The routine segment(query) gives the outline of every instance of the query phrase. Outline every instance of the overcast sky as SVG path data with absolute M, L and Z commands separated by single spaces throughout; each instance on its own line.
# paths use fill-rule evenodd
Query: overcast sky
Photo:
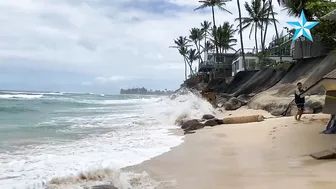
M 177 89 L 184 78 L 184 67 L 183 60 L 175 49 L 168 48 L 179 35 L 189 35 L 189 29 L 193 27 L 199 27 L 201 21 L 207 20 L 211 21 L 212 17 L 209 11 L 193 11 L 198 5 L 198 0 L 7 0 L 0 0 L 0 89 L 37 90 L 76 92 L 118 93 L 120 88 L 131 87 L 139 87 L 143 86 L 150 89 Z M 216 10 L 216 19 L 218 24 L 228 21 L 234 24 L 234 18 L 238 17 L 236 0 L 227 4 L 227 9 L 231 11 L 233 15 Z M 286 25 L 286 21 L 291 21 L 278 5 L 274 3 L 280 24 L 279 29 Z M 254 41 L 248 39 L 248 30 L 244 39 L 245 47 L 254 47 Z M 268 42 L 274 33 L 274 28 L 269 28 Z M 247 15 L 244 10 L 243 16 Z M 234 48 L 239 49 L 239 45 Z

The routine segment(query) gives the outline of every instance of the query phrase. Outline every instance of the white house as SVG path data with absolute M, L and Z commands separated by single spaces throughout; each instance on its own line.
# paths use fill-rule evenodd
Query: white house
M 247 68 L 247 70 L 258 70 L 260 69 L 257 65 L 258 60 L 259 61 L 258 57 L 254 57 L 256 56 L 246 54 L 245 57 L 246 64 Z M 237 57 L 232 63 L 232 76 L 241 71 L 244 71 L 244 68 L 242 56 Z M 293 61 L 293 58 L 290 56 L 282 56 L 282 61 Z M 275 62 L 279 62 L 280 61 L 280 57 L 278 56 L 270 56 L 267 58 L 274 60 Z

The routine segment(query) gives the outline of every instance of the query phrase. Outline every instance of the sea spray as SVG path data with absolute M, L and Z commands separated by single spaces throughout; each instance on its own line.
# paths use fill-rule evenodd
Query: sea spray
M 40 98 L 31 99 L 27 98 L 3 99 L 2 108 L 7 109 L 11 107 L 25 109 L 34 107 L 34 111 L 13 111 L 4 116 L 0 125 L 0 153 L 2 149 L 0 161 L 0 173 L 1 177 L 0 188 L 33 189 L 45 189 L 45 185 L 58 188 L 81 188 L 98 184 L 107 184 L 112 183 L 125 188 L 131 187 L 133 189 L 140 188 L 149 189 L 157 183 L 144 173 L 140 174 L 119 172 L 120 168 L 134 165 L 169 151 L 173 147 L 182 143 L 184 137 L 172 135 L 169 129 L 176 128 L 175 122 L 178 117 L 191 118 L 198 118 L 205 114 L 213 113 L 215 111 L 212 106 L 198 95 L 187 90 L 175 94 L 175 98 L 152 96 L 133 96 L 74 94 L 45 94 Z M 172 184 L 168 182 L 159 182 L 159 184 Z M 24 137 L 20 134 L 24 132 Z
M 156 118 L 160 123 L 167 124 L 176 124 L 183 120 L 192 119 L 197 119 L 201 118 L 205 114 L 218 114 L 219 112 L 215 109 L 213 107 L 209 102 L 202 98 L 198 91 L 196 91 L 184 88 L 180 88 L 176 93 L 169 98 L 164 98 L 162 101 L 146 106 L 146 112 Z
M 80 173 L 76 176 L 60 177 L 53 178 L 52 180 L 45 185 L 47 189 L 77 189 L 90 188 L 97 185 L 111 185 L 119 189 L 154 189 L 160 186 L 174 186 L 175 184 L 174 180 L 172 181 L 163 181 L 159 182 L 154 180 L 145 172 L 139 173 L 128 172 L 124 172 L 117 170 L 104 168 L 106 169 L 97 169 Z

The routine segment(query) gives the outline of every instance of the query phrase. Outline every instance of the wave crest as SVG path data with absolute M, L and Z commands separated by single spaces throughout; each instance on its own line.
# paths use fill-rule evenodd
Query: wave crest
M 3 99 L 34 99 L 41 98 L 44 96 L 41 94 L 0 94 L 0 98 Z
M 173 95 L 168 98 L 164 98 L 156 103 L 151 104 L 146 107 L 148 112 L 146 113 L 151 113 L 157 120 L 164 124 L 175 124 L 181 120 L 192 119 L 197 119 L 201 117 L 205 114 L 213 114 L 215 115 L 219 113 L 209 102 L 202 98 L 198 91 L 193 91 L 189 89 L 181 88 Z
M 106 168 L 104 169 L 97 169 L 81 173 L 75 176 L 64 177 L 60 178 L 54 178 L 44 185 L 49 189 L 69 189 L 90 188 L 94 186 L 101 185 L 108 185 L 113 186 L 119 189 L 154 189 L 159 186 L 168 185 L 174 185 L 174 182 L 170 181 L 171 182 L 158 182 L 152 179 L 146 172 L 138 173 L 127 172 L 123 172 L 116 170 Z

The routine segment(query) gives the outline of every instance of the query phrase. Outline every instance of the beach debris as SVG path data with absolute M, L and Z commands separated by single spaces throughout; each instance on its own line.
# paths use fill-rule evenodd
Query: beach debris
M 217 121 L 213 119 L 209 120 L 207 120 L 204 124 L 204 126 L 211 126 L 212 127 L 218 125 Z
M 216 124 L 224 124 L 224 123 L 223 119 L 215 118 L 212 119 L 218 123 Z
M 92 187 L 91 189 L 119 189 L 117 188 L 112 185 L 108 184 L 109 185 L 97 185 Z
M 189 120 L 184 123 L 182 123 L 184 124 L 180 127 L 186 132 L 194 130 L 197 130 L 203 128 L 204 128 L 205 125 L 202 123 L 201 123 L 196 119 L 191 119 L 193 120 Z
M 234 97 L 231 98 L 224 104 L 225 110 L 236 110 L 240 108 L 241 106 L 242 108 L 242 102 L 238 99 Z
M 194 131 L 186 131 L 185 130 L 184 135 L 189 134 L 193 134 L 197 132 Z
M 181 128 L 182 129 L 186 129 L 192 126 L 192 125 L 199 124 L 199 121 L 196 119 L 191 119 L 193 120 L 188 120 L 182 123 Z
M 208 120 L 213 119 L 216 117 L 210 114 L 206 114 L 202 116 L 202 119 Z
M 239 124 L 243 123 L 260 122 L 265 120 L 264 116 L 260 115 L 252 115 L 250 116 L 231 117 L 228 117 L 223 119 L 224 124 Z
M 334 159 L 336 158 L 336 154 L 334 150 L 326 150 L 318 152 L 317 152 L 310 154 L 310 156 L 318 160 L 325 159 Z

